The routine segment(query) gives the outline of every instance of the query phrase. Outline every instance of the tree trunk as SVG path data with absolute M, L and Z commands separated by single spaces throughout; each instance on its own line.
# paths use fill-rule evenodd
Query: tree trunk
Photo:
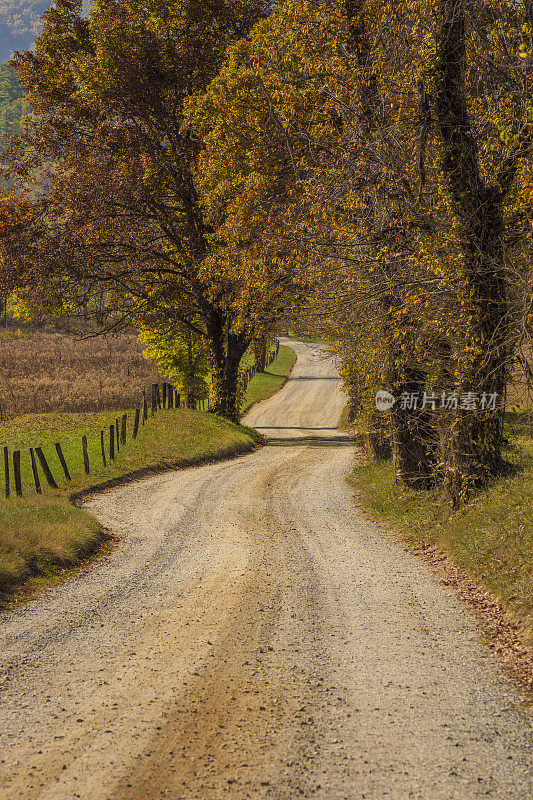
M 476 143 L 471 131 L 466 96 L 466 48 L 464 0 L 439 0 L 439 33 L 437 46 L 438 88 L 436 99 L 436 114 L 442 146 L 441 167 L 453 210 L 459 221 L 460 238 L 465 274 L 464 296 L 471 303 L 464 350 L 468 355 L 458 354 L 459 368 L 459 393 L 471 392 L 479 397 L 497 394 L 500 402 L 496 409 L 476 411 L 460 409 L 451 427 L 449 457 L 446 466 L 446 483 L 455 504 L 468 496 L 471 485 L 481 485 L 489 476 L 500 474 L 507 468 L 502 455 L 502 401 L 506 383 L 509 354 L 509 308 L 506 279 L 503 273 L 504 255 L 503 239 L 504 229 L 502 209 L 504 193 L 500 186 L 487 187 L 482 179 Z
M 254 338 L 252 345 L 256 369 L 259 372 L 264 372 L 266 368 L 267 344 L 267 339 L 264 335 Z
M 375 460 L 380 461 L 388 461 L 393 457 L 391 433 L 390 427 L 385 415 L 372 412 L 369 419 L 368 440 L 368 445 Z
M 475 309 L 471 320 L 469 339 L 478 346 L 474 355 L 464 359 L 460 369 L 459 397 L 469 394 L 476 399 L 476 410 L 460 408 L 451 426 L 449 455 L 446 466 L 445 483 L 446 488 L 456 506 L 467 500 L 473 489 L 482 485 L 492 477 L 505 474 L 511 467 L 502 455 L 504 400 L 508 371 L 509 352 L 508 343 L 508 309 L 505 281 L 498 277 L 492 258 L 487 258 L 487 253 L 478 252 L 468 273 L 468 287 L 475 300 Z
M 421 408 L 425 389 L 426 373 L 421 370 L 404 368 L 405 378 L 401 385 L 396 386 L 396 402 L 390 412 L 395 472 L 397 479 L 410 488 L 419 489 L 429 489 L 435 484 L 435 454 L 437 442 L 437 433 L 431 419 L 432 410 Z
M 385 415 L 372 413 L 369 420 L 368 442 L 374 456 L 380 461 L 394 457 L 396 478 L 409 487 L 421 489 L 432 485 L 434 480 L 434 459 L 428 454 L 434 449 L 435 433 L 427 413 L 401 407 L 398 401 L 390 412 L 388 423 Z M 345 8 L 348 24 L 348 36 L 346 47 L 358 68 L 357 84 L 359 92 L 359 113 L 358 118 L 364 137 L 371 139 L 379 124 L 375 113 L 382 107 L 371 58 L 371 42 L 366 29 L 364 3 L 359 0 L 345 0 Z M 422 398 L 426 374 L 405 365 L 405 353 L 396 351 L 396 345 L 389 332 L 395 328 L 395 323 L 392 319 L 398 304 L 398 299 L 386 291 L 378 300 L 385 317 L 385 323 L 381 332 L 383 344 L 387 344 L 389 363 L 395 366 L 390 369 L 390 385 L 394 386 L 397 399 L 404 392 L 419 392 Z M 383 221 L 376 213 L 376 195 L 372 193 L 368 198 L 368 206 L 374 209 L 372 223 L 375 239 L 379 245 Z M 394 280 L 400 265 L 396 262 L 392 263 L 382 262 L 381 267 Z M 405 380 L 398 386 L 398 370 L 404 372 Z M 394 246 L 399 248 L 399 241 Z
M 210 321 L 208 328 L 213 357 L 213 386 L 214 390 L 213 407 L 214 413 L 236 422 L 238 421 L 240 400 L 239 372 L 240 362 L 250 343 L 250 336 L 244 332 L 239 334 L 225 333 L 229 323 L 222 314 L 216 314 Z

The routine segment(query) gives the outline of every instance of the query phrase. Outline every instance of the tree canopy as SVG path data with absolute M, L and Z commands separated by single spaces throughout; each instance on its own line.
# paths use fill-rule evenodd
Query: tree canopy
M 14 59 L 38 121 L 24 133 L 7 158 L 21 190 L 5 199 L 0 217 L 4 281 L 75 299 L 106 285 L 121 313 L 155 330 L 188 331 L 209 344 L 220 413 L 237 415 L 239 360 L 251 341 L 269 335 L 284 316 L 304 309 L 335 336 L 353 411 L 365 414 L 369 438 L 379 455 L 394 454 L 398 478 L 415 488 L 443 484 L 457 503 L 477 486 L 509 469 L 503 453 L 502 417 L 507 384 L 518 365 L 527 371 L 531 352 L 532 139 L 533 121 L 533 6 L 490 0 L 322 0 L 272 3 L 181 0 L 173 3 L 100 0 L 87 19 L 73 0 L 55 0 L 35 49 Z M 387 389 L 397 400 L 386 415 L 375 406 L 376 392 Z
M 189 328 L 209 340 L 215 364 L 214 384 L 219 386 L 217 410 L 235 417 L 238 365 L 253 333 L 246 307 L 247 287 L 220 267 L 213 227 L 208 221 L 198 190 L 198 160 L 202 145 L 186 121 L 186 101 L 205 89 L 220 68 L 228 44 L 244 36 L 262 12 L 261 2 L 177 2 L 173 6 L 104 0 L 96 4 L 89 20 L 82 17 L 79 3 L 59 0 L 47 16 L 35 50 L 15 58 L 34 111 L 40 115 L 38 123 L 28 129 L 10 154 L 12 170 L 26 194 L 35 198 L 25 216 L 26 278 L 32 277 L 31 290 L 56 287 L 61 300 L 78 298 L 104 284 L 112 293 L 123 318 L 158 325 L 161 318 Z M 19 270 L 19 251 L 9 263 L 7 239 L 3 259 Z

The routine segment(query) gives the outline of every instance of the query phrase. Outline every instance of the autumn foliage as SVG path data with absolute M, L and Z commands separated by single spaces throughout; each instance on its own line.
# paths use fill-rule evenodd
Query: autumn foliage
M 509 469 L 503 450 L 502 414 L 508 382 L 518 367 L 527 372 L 531 355 L 531 303 L 533 71 L 533 5 L 471 0 L 327 0 L 275 3 L 145 3 L 100 1 L 87 21 L 70 0 L 59 0 L 48 16 L 35 54 L 17 56 L 26 89 L 41 120 L 11 154 L 12 170 L 26 186 L 25 200 L 10 200 L 3 215 L 5 275 L 30 274 L 60 283 L 62 297 L 104 284 L 114 290 L 118 309 L 156 330 L 173 324 L 181 337 L 186 329 L 209 344 L 221 414 L 236 415 L 239 360 L 250 343 L 269 336 L 286 315 L 305 313 L 336 339 L 353 412 L 363 414 L 370 443 L 379 457 L 394 456 L 398 478 L 414 488 L 443 484 L 457 504 L 478 486 Z M 29 202 L 20 212 L 28 235 L 11 236 L 10 208 Z M 398 400 L 387 413 L 375 409 L 375 392 L 386 389 Z M 478 398 L 479 405 L 435 401 L 449 396 Z

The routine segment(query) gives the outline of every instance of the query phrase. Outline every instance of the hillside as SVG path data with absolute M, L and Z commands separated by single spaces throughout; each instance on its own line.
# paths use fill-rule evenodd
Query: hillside
M 51 4 L 48 0 L 0 0 L 0 61 L 8 60 L 14 50 L 25 50 L 31 47 L 36 36 L 40 33 L 41 25 L 41 17 Z

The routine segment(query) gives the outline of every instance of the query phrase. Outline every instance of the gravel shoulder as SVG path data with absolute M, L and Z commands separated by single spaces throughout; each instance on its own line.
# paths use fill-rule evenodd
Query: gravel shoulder
M 431 568 L 405 551 L 356 510 L 346 478 L 356 449 L 335 427 L 345 401 L 333 362 L 319 346 L 291 343 L 299 357 L 289 381 L 276 396 L 254 407 L 244 420 L 270 439 L 268 445 L 237 460 L 174 472 L 129 484 L 92 497 L 86 506 L 122 539 L 108 558 L 87 573 L 2 616 L 0 631 L 0 797 L 11 800 L 141 800 L 166 797 L 203 800 L 276 798 L 466 800 L 480 797 L 521 800 L 531 797 L 531 726 L 519 699 L 491 657 L 473 620 L 450 587 L 440 585 Z

